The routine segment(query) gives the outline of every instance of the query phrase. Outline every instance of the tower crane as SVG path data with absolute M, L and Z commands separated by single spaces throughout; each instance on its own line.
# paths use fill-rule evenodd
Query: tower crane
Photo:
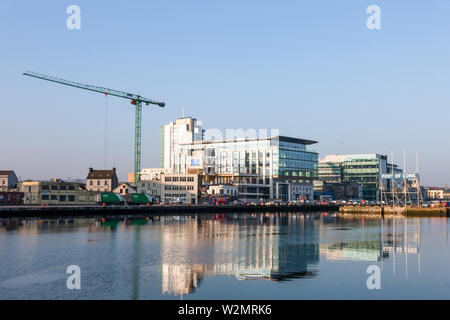
M 135 106 L 135 133 L 134 168 L 134 181 L 136 184 L 139 180 L 139 175 L 141 167 L 141 138 L 142 116 L 142 104 L 148 105 L 153 104 L 161 107 L 165 107 L 165 103 L 151 100 L 138 95 L 102 87 L 84 84 L 38 73 L 27 71 L 23 75 L 32 77 L 57 83 L 77 88 L 96 92 L 127 99 L 130 99 L 131 104 Z

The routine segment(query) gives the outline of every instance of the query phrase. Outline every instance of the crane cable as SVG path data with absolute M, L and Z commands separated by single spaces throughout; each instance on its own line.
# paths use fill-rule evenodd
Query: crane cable
M 108 95 L 109 94 L 105 93 L 105 113 L 104 118 L 105 116 L 104 122 L 105 120 L 104 129 L 104 168 L 105 170 L 109 169 L 107 167 L 107 138 L 108 128 L 107 124 L 108 116 Z

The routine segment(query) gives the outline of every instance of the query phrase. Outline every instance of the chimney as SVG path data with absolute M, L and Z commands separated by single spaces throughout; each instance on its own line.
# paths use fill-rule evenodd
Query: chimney
M 93 168 L 90 167 L 89 170 L 90 173 L 93 172 Z

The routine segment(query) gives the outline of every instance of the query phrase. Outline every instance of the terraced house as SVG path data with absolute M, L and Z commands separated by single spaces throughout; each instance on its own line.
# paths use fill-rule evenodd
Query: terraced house
M 111 192 L 118 187 L 118 178 L 116 172 L 116 167 L 111 170 L 94 170 L 93 168 L 89 168 L 89 172 L 86 181 L 86 188 L 88 191 L 103 192 Z

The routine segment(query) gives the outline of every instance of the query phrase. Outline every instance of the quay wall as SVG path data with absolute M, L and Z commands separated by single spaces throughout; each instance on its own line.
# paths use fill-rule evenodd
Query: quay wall
M 339 209 L 339 213 L 359 214 L 388 215 L 402 215 L 410 217 L 441 217 L 450 216 L 450 208 L 428 208 L 406 207 L 372 206 L 341 206 Z
M 58 217 L 83 217 L 106 216 L 136 216 L 159 215 L 179 215 L 202 214 L 239 213 L 259 213 L 282 212 L 337 212 L 340 208 L 336 205 L 291 205 L 287 206 L 275 205 L 248 205 L 244 206 L 240 205 L 231 205 L 215 206 L 209 205 L 175 206 L 171 205 L 169 206 L 108 206 L 104 207 L 98 206 L 90 206 L 54 207 L 50 206 L 42 207 L 0 207 L 0 218 L 15 217 L 45 218 Z

